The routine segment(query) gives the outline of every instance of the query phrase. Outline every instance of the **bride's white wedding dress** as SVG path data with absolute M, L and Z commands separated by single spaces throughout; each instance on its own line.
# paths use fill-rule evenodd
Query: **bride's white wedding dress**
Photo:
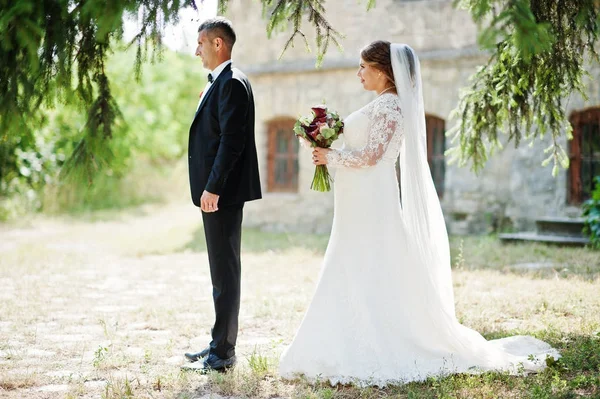
M 516 371 L 521 367 L 527 370 L 536 370 L 544 366 L 545 355 L 560 356 L 549 345 L 532 337 L 520 336 L 491 341 L 487 341 L 478 333 L 459 324 L 455 316 L 449 263 L 446 271 L 436 272 L 435 276 L 448 285 L 439 284 L 422 270 L 425 266 L 416 246 L 430 244 L 414 242 L 407 228 L 401 207 L 395 165 L 404 141 L 403 118 L 397 95 L 385 93 L 345 119 L 344 146 L 341 151 L 332 151 L 328 157 L 329 165 L 336 167 L 334 191 L 335 204 L 332 231 L 316 291 L 294 340 L 281 356 L 280 373 L 285 379 L 303 375 L 310 380 L 328 380 L 332 383 L 351 383 L 382 386 L 425 379 L 430 376 L 461 372 L 479 372 L 490 369 Z M 445 286 L 447 292 L 433 292 Z

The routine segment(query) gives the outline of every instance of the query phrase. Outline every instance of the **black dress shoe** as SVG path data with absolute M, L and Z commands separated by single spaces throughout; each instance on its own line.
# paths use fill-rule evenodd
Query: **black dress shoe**
M 225 371 L 228 369 L 233 367 L 236 363 L 236 357 L 235 355 L 227 359 L 222 359 L 213 353 L 210 353 L 204 360 L 203 364 L 204 368 L 203 367 L 204 371 L 208 371 L 212 370 L 219 371 Z
M 210 347 L 208 347 L 197 353 L 185 353 L 184 355 L 189 361 L 194 362 L 195 362 L 204 358 L 208 356 L 210 351 Z

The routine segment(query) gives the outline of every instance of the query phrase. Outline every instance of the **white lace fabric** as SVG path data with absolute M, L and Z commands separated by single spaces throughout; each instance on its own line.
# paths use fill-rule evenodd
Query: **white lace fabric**
M 376 165 L 382 158 L 392 143 L 397 144 L 394 148 L 393 158 L 396 159 L 399 153 L 399 143 L 403 134 L 402 115 L 398 99 L 394 93 L 387 93 L 378 97 L 364 108 L 362 112 L 366 113 L 369 119 L 369 124 L 367 142 L 362 148 L 349 150 L 345 149 L 333 149 L 327 153 L 327 161 L 328 165 L 339 167 L 358 168 L 364 168 Z

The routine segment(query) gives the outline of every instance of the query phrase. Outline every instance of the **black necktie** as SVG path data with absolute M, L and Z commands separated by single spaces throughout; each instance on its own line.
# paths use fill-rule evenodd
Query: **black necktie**
M 211 73 L 209 73 L 208 76 L 208 82 L 212 84 L 213 82 L 213 77 Z

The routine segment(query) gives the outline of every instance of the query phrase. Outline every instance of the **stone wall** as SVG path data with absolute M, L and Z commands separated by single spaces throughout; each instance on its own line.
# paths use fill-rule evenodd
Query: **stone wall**
M 324 99 L 329 106 L 337 110 L 344 116 L 363 106 L 375 97 L 374 93 L 364 91 L 355 74 L 355 68 L 325 69 L 315 72 L 312 68 L 308 71 L 282 72 L 255 72 L 251 78 L 256 98 L 257 124 L 257 144 L 263 181 L 266 182 L 267 134 L 267 125 L 270 120 L 286 116 L 295 118 L 299 115 L 307 113 L 311 105 L 319 103 Z M 301 148 L 299 163 L 299 190 L 298 194 L 266 193 L 264 200 L 248 205 L 247 224 L 274 229 L 291 229 L 304 231 L 325 232 L 330 228 L 332 215 L 332 195 L 313 192 L 309 188 L 314 170 L 309 153 Z M 424 52 L 422 63 L 426 113 L 446 119 L 457 102 L 459 88 L 465 85 L 470 74 L 481 61 L 481 56 L 472 56 L 464 55 L 459 58 L 436 56 Z M 466 178 L 460 176 L 462 172 L 450 166 L 447 171 L 446 179 L 447 193 L 443 202 L 444 209 L 448 215 L 452 214 L 456 205 L 461 213 L 461 206 L 467 205 L 468 201 L 458 202 L 455 198 L 462 198 L 460 190 L 464 187 L 478 189 L 477 178 L 468 172 Z M 476 199 L 479 203 L 482 199 L 476 194 Z M 465 206 L 469 210 L 476 209 L 471 206 Z M 456 190 L 452 181 L 457 180 Z M 472 231 L 470 219 L 468 231 Z M 448 218 L 449 224 L 454 219 Z
M 332 193 L 323 194 L 309 190 L 314 169 L 308 151 L 300 149 L 299 193 L 268 193 L 266 187 L 267 125 L 270 120 L 281 117 L 297 117 L 308 112 L 310 106 L 324 101 L 344 117 L 376 97 L 374 93 L 364 91 L 355 75 L 361 48 L 373 40 L 380 39 L 409 43 L 417 52 L 421 61 L 426 112 L 446 120 L 446 129 L 450 128 L 454 121 L 448 121 L 449 114 L 456 107 L 459 90 L 467 85 L 469 76 L 488 58 L 475 48 L 477 30 L 467 13 L 453 9 L 451 0 L 435 1 L 379 0 L 375 8 L 367 13 L 365 4 L 349 0 L 332 0 L 326 3 L 331 23 L 345 34 L 343 54 L 331 48 L 321 69 L 314 69 L 314 53 L 306 53 L 300 41 L 278 61 L 277 59 L 290 32 L 277 33 L 271 40 L 267 39 L 264 20 L 259 19 L 260 5 L 249 0 L 241 0 L 231 4 L 228 14 L 238 32 L 238 42 L 234 51 L 233 62 L 248 74 L 254 89 L 257 111 L 257 143 L 265 199 L 246 204 L 245 224 L 275 230 L 290 230 L 328 233 L 331 225 L 333 200 Z M 557 177 L 552 177 L 550 167 L 542 167 L 543 149 L 549 145 L 548 138 L 529 147 L 525 142 L 516 150 L 509 144 L 506 149 L 494 155 L 478 176 L 468 169 L 447 164 L 445 188 L 442 204 L 450 232 L 455 234 L 484 233 L 495 230 L 531 228 L 535 218 L 545 216 L 577 216 L 580 210 L 566 205 L 566 172 L 561 170 Z M 586 102 L 575 94 L 568 102 L 569 112 L 600 103 L 599 70 L 595 67 L 587 84 L 590 100 Z M 307 24 L 305 31 L 311 30 Z M 451 145 L 447 137 L 447 147 Z
M 387 0 L 378 0 L 375 8 L 367 12 L 366 3 L 353 0 L 331 0 L 326 2 L 327 16 L 333 27 L 345 35 L 342 44 L 345 51 L 341 53 L 332 47 L 325 59 L 330 62 L 351 59 L 354 65 L 358 64 L 360 48 L 372 41 L 380 39 L 408 43 L 418 51 L 460 49 L 474 46 L 476 41 L 476 27 L 467 12 L 455 10 L 452 6 L 452 0 L 423 0 L 419 1 Z M 227 15 L 232 21 L 239 36 L 235 51 L 235 60 L 244 66 L 269 66 L 275 63 L 281 64 L 305 61 L 314 66 L 314 33 L 306 21 L 303 31 L 307 36 L 313 52 L 307 54 L 304 44 L 300 39 L 295 42 L 294 48 L 290 48 L 281 61 L 276 61 L 291 33 L 290 29 L 284 32 L 276 32 L 271 39 L 267 39 L 265 19 L 260 19 L 261 7 L 257 2 L 249 0 L 239 0 L 230 4 Z
M 521 230 L 533 230 L 535 218 L 544 217 L 580 217 L 580 208 L 567 204 L 567 171 L 561 168 L 557 176 L 552 176 L 552 164 L 546 167 L 541 166 L 546 156 L 543 150 L 551 144 L 551 139 L 548 135 L 529 145 L 525 140 L 516 150 L 513 143 L 507 144 L 505 149 L 491 157 L 483 171 L 477 177 L 467 169 L 450 166 L 447 171 L 446 180 L 447 194 L 444 198 L 443 204 L 450 230 L 454 233 L 481 233 L 496 229 Z M 584 99 L 581 95 L 574 93 L 565 102 L 567 115 L 578 110 L 600 105 L 600 69 L 598 65 L 589 65 L 590 76 L 585 79 L 588 99 Z M 560 145 L 567 151 L 569 143 L 564 136 L 560 141 Z

